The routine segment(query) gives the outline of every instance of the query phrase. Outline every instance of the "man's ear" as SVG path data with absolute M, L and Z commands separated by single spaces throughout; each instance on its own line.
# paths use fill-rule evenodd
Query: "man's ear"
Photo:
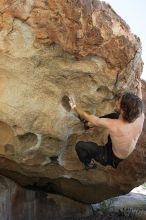
M 122 110 L 120 107 L 120 112 L 122 115 L 123 117 L 124 113 L 123 108 Z

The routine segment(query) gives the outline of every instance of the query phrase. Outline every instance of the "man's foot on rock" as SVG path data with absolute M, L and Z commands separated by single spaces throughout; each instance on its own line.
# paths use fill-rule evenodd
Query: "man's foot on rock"
M 96 169 L 97 167 L 96 162 L 95 164 L 94 160 L 90 160 L 92 161 L 90 163 L 85 165 L 85 169 L 87 170 L 92 169 Z

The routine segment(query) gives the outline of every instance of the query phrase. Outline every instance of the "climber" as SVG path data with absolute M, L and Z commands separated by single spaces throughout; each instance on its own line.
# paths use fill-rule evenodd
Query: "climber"
M 142 131 L 144 121 L 144 117 L 142 99 L 141 84 L 140 80 L 137 80 L 138 83 L 137 88 L 137 95 L 128 92 L 120 96 L 115 102 L 116 107 L 119 113 L 115 112 L 101 117 L 97 117 L 93 115 L 88 114 L 80 109 L 80 108 L 76 106 L 74 99 L 71 96 L 69 99 L 69 103 L 72 109 L 76 111 L 80 118 L 85 120 L 89 122 L 95 126 L 99 126 L 107 128 L 109 133 L 108 142 L 104 146 L 100 146 L 93 142 L 88 142 L 80 141 L 76 144 L 75 148 L 80 161 L 85 165 L 85 169 L 92 169 L 97 167 L 96 161 L 105 166 L 109 165 L 116 169 L 118 165 L 122 160 L 127 158 L 132 152 L 134 150 L 139 137 Z

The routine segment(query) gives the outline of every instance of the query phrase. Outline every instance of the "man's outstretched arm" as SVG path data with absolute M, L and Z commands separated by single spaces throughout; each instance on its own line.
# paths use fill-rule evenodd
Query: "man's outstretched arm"
M 93 115 L 91 115 L 81 110 L 79 107 L 76 106 L 72 109 L 74 110 L 78 113 L 81 119 L 84 119 L 89 122 L 95 125 L 96 125 L 96 123 L 98 119 L 99 118 Z
M 92 124 L 96 126 L 103 126 L 108 128 L 109 127 L 109 123 L 111 119 L 101 118 L 96 117 L 95 115 L 91 115 L 87 113 L 86 112 L 81 110 L 80 108 L 76 106 L 75 102 L 71 97 L 69 102 L 71 107 L 71 108 L 77 112 L 80 117 L 80 118 L 84 119 Z

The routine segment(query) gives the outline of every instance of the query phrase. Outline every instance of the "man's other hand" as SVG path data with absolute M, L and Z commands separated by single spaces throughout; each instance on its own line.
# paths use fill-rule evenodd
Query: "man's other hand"
M 137 89 L 137 96 L 142 99 L 142 94 L 141 85 L 142 87 L 141 80 L 137 78 L 136 79 L 136 80 L 138 83 L 136 87 Z
M 135 80 L 138 82 L 137 87 L 139 90 L 141 87 L 141 81 L 138 79 Z

